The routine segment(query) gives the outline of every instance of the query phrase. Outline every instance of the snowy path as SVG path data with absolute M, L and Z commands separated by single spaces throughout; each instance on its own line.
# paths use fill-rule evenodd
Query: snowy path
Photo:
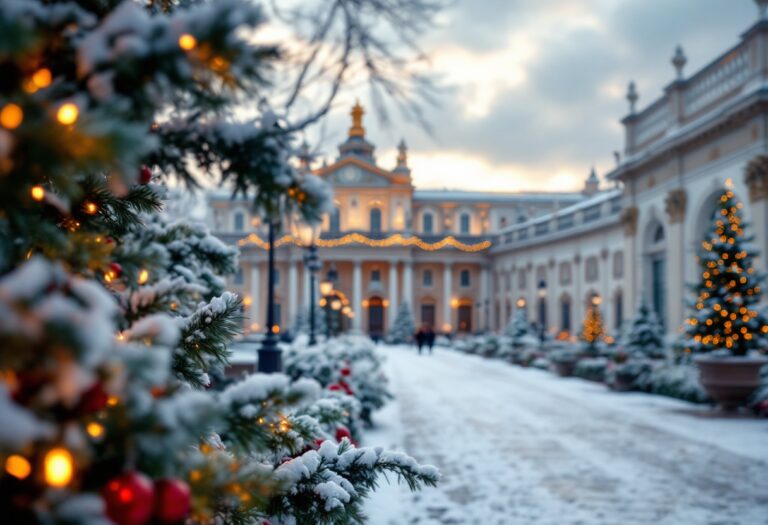
M 378 415 L 379 428 L 367 436 L 365 445 L 399 446 L 423 462 L 437 465 L 444 475 L 440 487 L 412 495 L 402 488 L 384 485 L 368 506 L 371 525 L 410 524 L 482 524 L 687 525 L 768 524 L 768 420 L 724 419 L 703 408 L 665 398 L 640 394 L 616 394 L 599 385 L 576 379 L 560 379 L 541 371 L 519 368 L 500 362 L 438 350 L 434 356 L 419 356 L 404 347 L 382 347 L 388 356 L 387 368 L 397 400 Z

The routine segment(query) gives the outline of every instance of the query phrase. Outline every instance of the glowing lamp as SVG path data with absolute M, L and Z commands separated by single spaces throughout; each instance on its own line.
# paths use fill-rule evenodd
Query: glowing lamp
M 322 307 L 325 307 L 327 304 L 327 300 L 325 298 L 321 298 L 319 301 L 319 305 Z
M 44 466 L 45 480 L 48 485 L 59 488 L 64 487 L 69 484 L 73 475 L 73 459 L 71 453 L 67 450 L 60 447 L 51 449 L 45 456 L 44 461 Z
M 342 308 L 342 304 L 340 300 L 336 299 L 334 299 L 331 303 L 331 308 L 335 311 L 337 311 L 341 309 Z
M 50 70 L 46 68 L 41 68 L 34 73 L 31 78 L 32 82 L 36 88 L 41 89 L 47 87 L 51 84 L 52 80 L 52 75 Z
M 320 223 L 309 223 L 296 218 L 291 223 L 291 229 L 293 238 L 298 242 L 298 244 L 304 247 L 309 247 L 315 244 L 318 238 L 319 238 L 321 225 Z
M 592 301 L 591 301 L 594 306 L 598 306 L 602 303 L 602 299 L 599 295 L 595 295 L 594 297 L 593 295 Z
M 248 307 L 252 305 L 252 299 L 250 295 L 246 295 L 243 299 L 242 302 L 244 306 Z
M 351 312 L 351 307 L 349 306 L 344 306 L 342 309 L 342 313 L 346 314 L 344 315 L 349 315 Z
M 327 279 L 322 281 L 321 281 L 319 285 L 321 295 L 330 295 L 333 291 L 333 283 L 331 280 Z
M 444 332 L 450 332 L 452 327 L 451 324 L 447 323 L 444 323 L 442 328 Z
M 103 426 L 99 423 L 95 422 L 90 422 L 86 427 L 86 431 L 91 438 L 97 439 L 103 436 L 105 430 Z
M 455 299 L 452 299 L 450 303 L 451 305 L 451 307 L 456 308 L 459 306 L 459 300 L 454 298 Z
M 517 300 L 516 304 L 517 308 L 524 308 L 526 304 L 526 300 L 523 298 L 521 298 Z
M 278 325 L 273 325 L 272 327 L 272 331 L 274 334 L 278 334 L 280 331 L 280 326 Z

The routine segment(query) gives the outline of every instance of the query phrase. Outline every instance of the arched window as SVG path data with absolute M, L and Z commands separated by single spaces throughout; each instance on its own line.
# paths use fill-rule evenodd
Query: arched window
M 666 289 L 667 285 L 666 272 L 666 250 L 665 233 L 663 225 L 660 222 L 656 221 L 649 225 L 646 234 L 646 245 L 645 249 L 646 269 L 646 292 L 652 307 L 657 314 L 660 322 L 663 327 L 666 316 Z
M 335 207 L 330 215 L 330 219 L 329 230 L 332 232 L 340 232 L 341 228 L 341 215 L 340 217 L 341 212 L 339 207 Z
M 460 216 L 460 234 L 470 234 L 470 221 L 471 219 L 469 213 L 462 213 Z
M 370 211 L 370 231 L 373 233 L 380 233 L 382 229 L 382 216 L 380 208 L 372 208 Z
M 240 211 L 236 211 L 234 215 L 234 230 L 237 232 L 243 232 L 245 225 L 245 214 Z
M 430 213 L 425 213 L 422 217 L 422 227 L 423 233 L 429 234 L 433 233 L 434 224 L 434 216 Z
M 617 330 L 621 328 L 624 321 L 623 308 L 623 295 L 621 290 L 617 290 L 614 295 L 614 326 Z

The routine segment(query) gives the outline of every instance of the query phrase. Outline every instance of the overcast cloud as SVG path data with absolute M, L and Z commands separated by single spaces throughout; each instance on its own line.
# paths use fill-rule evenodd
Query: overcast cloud
M 385 167 L 394 164 L 394 145 L 403 136 L 409 144 L 415 186 L 492 190 L 552 190 L 580 188 L 592 164 L 602 174 L 614 165 L 612 151 L 623 149 L 623 132 L 619 121 L 627 112 L 625 93 L 628 80 L 636 80 L 640 94 L 640 108 L 655 100 L 675 75 L 670 62 L 675 46 L 681 43 L 689 60 L 685 71 L 688 76 L 739 41 L 739 35 L 757 20 L 757 11 L 753 0 L 460 0 L 441 17 L 440 25 L 423 43 L 443 84 L 440 107 L 426 111 L 435 133 L 431 138 L 415 125 L 396 118 L 390 128 L 379 127 L 374 116 L 366 115 L 367 138 L 377 145 L 378 161 Z M 328 158 L 336 156 L 335 145 L 346 137 L 350 98 L 331 115 L 323 149 Z M 366 105 L 365 93 L 360 94 L 361 102 Z

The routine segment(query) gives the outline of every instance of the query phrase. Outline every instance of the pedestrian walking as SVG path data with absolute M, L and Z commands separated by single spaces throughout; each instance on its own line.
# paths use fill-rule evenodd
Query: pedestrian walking
M 425 340 L 427 347 L 428 345 L 429 354 L 431 355 L 433 351 L 434 342 L 435 342 L 436 335 L 434 331 L 430 325 L 426 325 Z
M 428 344 L 428 332 L 429 326 L 424 322 L 419 328 L 419 329 L 415 335 L 415 339 L 417 344 L 418 354 L 421 355 L 423 347 Z

